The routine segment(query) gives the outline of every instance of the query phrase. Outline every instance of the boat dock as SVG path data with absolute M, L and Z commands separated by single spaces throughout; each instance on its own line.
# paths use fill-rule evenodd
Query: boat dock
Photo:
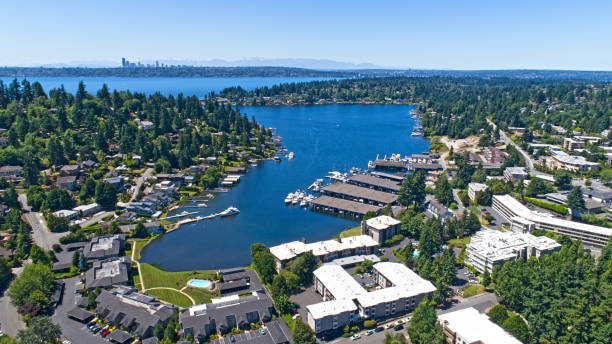
M 387 179 L 376 177 L 371 175 L 361 174 L 356 174 L 348 178 L 348 183 L 377 190 L 385 192 L 389 192 L 395 194 L 399 192 L 401 186 L 398 182 Z
M 311 209 L 317 211 L 337 213 L 339 214 L 357 217 L 363 217 L 366 213 L 371 212 L 377 213 L 383 208 L 381 207 L 343 199 L 326 196 L 321 196 L 311 201 Z
M 226 216 L 235 214 L 237 213 L 233 213 L 231 214 L 227 212 L 233 207 L 231 207 L 221 212 L 211 214 L 206 216 L 198 216 L 194 218 L 189 218 L 178 221 L 174 223 L 168 227 L 166 232 L 170 232 L 179 229 L 182 225 L 195 222 L 198 222 L 202 220 L 214 219 L 213 218 Z M 192 212 L 194 213 L 189 213 L 192 214 L 196 214 L 196 212 Z M 186 216 L 188 215 L 184 215 L 182 216 Z
M 184 217 L 192 215 L 197 214 L 197 212 L 184 212 L 182 213 L 170 216 L 168 216 L 164 219 L 168 219 L 179 218 Z
M 371 189 L 351 184 L 343 183 L 332 183 L 321 188 L 321 193 L 324 195 L 351 200 L 362 203 L 369 203 L 378 206 L 385 206 L 388 204 L 392 204 L 396 202 L 398 197 L 396 194 L 389 193 Z

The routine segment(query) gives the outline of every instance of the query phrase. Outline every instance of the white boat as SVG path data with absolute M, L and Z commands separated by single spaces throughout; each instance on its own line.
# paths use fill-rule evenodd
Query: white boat
M 289 193 L 286 197 L 285 200 L 285 204 L 287 204 L 291 203 L 294 197 L 294 194 L 293 193 Z
M 308 202 L 304 199 L 300 202 L 300 207 L 304 207 L 308 206 Z
M 288 159 L 293 159 L 294 157 L 294 153 L 292 152 L 290 152 L 287 156 Z
M 219 216 L 224 217 L 234 215 L 240 213 L 240 212 L 237 208 L 233 207 L 230 207 L 225 210 L 219 213 Z

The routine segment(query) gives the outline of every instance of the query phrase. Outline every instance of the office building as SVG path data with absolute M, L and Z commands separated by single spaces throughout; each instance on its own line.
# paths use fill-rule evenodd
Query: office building
M 400 233 L 401 221 L 395 219 L 389 216 L 384 215 L 361 221 L 361 234 L 370 236 L 379 243 L 382 243 L 396 235 Z
M 606 245 L 612 235 L 612 229 L 578 222 L 571 221 L 556 217 L 546 213 L 538 212 L 533 212 L 510 195 L 493 195 L 493 208 L 505 217 L 508 221 L 512 221 L 516 217 L 531 221 L 534 225 L 535 229 L 541 229 L 557 233 L 566 235 L 575 240 L 580 240 L 585 244 L 600 248 Z

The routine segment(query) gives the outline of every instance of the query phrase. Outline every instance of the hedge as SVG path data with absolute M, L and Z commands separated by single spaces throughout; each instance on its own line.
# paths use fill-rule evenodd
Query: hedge
M 562 215 L 567 215 L 569 210 L 565 207 L 561 205 L 547 202 L 533 198 L 525 197 L 524 199 L 529 202 L 539 207 L 546 209 L 551 210 L 558 213 Z

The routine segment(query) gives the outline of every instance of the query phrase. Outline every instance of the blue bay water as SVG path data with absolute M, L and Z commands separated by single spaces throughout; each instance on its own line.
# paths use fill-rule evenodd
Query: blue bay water
M 305 190 L 316 178 L 322 178 L 331 170 L 346 171 L 352 167 L 367 168 L 367 161 L 375 159 L 377 154 L 388 155 L 395 153 L 408 154 L 426 151 L 429 146 L 428 140 L 410 135 L 414 123 L 408 112 L 414 107 L 393 105 L 325 105 L 320 106 L 280 107 L 247 107 L 240 109 L 267 127 L 274 127 L 283 138 L 284 145 L 296 154 L 294 159 L 280 162 L 267 161 L 250 169 L 249 173 L 242 178 L 239 184 L 226 193 L 219 193 L 215 199 L 209 202 L 209 208 L 187 210 L 196 211 L 203 216 L 221 211 L 230 206 L 235 206 L 242 212 L 236 216 L 206 220 L 189 224 L 150 243 L 142 252 L 142 261 L 157 264 L 170 271 L 225 268 L 245 265 L 250 263 L 249 245 L 258 241 L 270 246 L 289 241 L 305 239 L 309 242 L 330 238 L 345 228 L 355 226 L 358 222 L 322 214 L 296 207 L 285 206 L 284 197 L 297 189 Z
M 239 86 L 249 90 L 259 87 L 270 86 L 283 83 L 302 82 L 317 80 L 326 80 L 330 78 L 296 78 L 292 77 L 224 78 L 156 78 L 152 77 L 138 78 L 116 77 L 26 77 L 30 82 L 39 81 L 47 93 L 52 89 L 63 85 L 68 92 L 75 93 L 81 80 L 85 82 L 86 90 L 93 95 L 106 83 L 111 91 L 115 89 L 150 94 L 157 92 L 167 96 L 171 94 L 176 95 L 181 92 L 186 96 L 196 95 L 200 98 L 212 92 L 218 92 L 228 87 Z M 7 85 L 13 81 L 14 77 L 0 77 L 1 81 Z M 21 82 L 24 78 L 18 76 L 17 80 Z

